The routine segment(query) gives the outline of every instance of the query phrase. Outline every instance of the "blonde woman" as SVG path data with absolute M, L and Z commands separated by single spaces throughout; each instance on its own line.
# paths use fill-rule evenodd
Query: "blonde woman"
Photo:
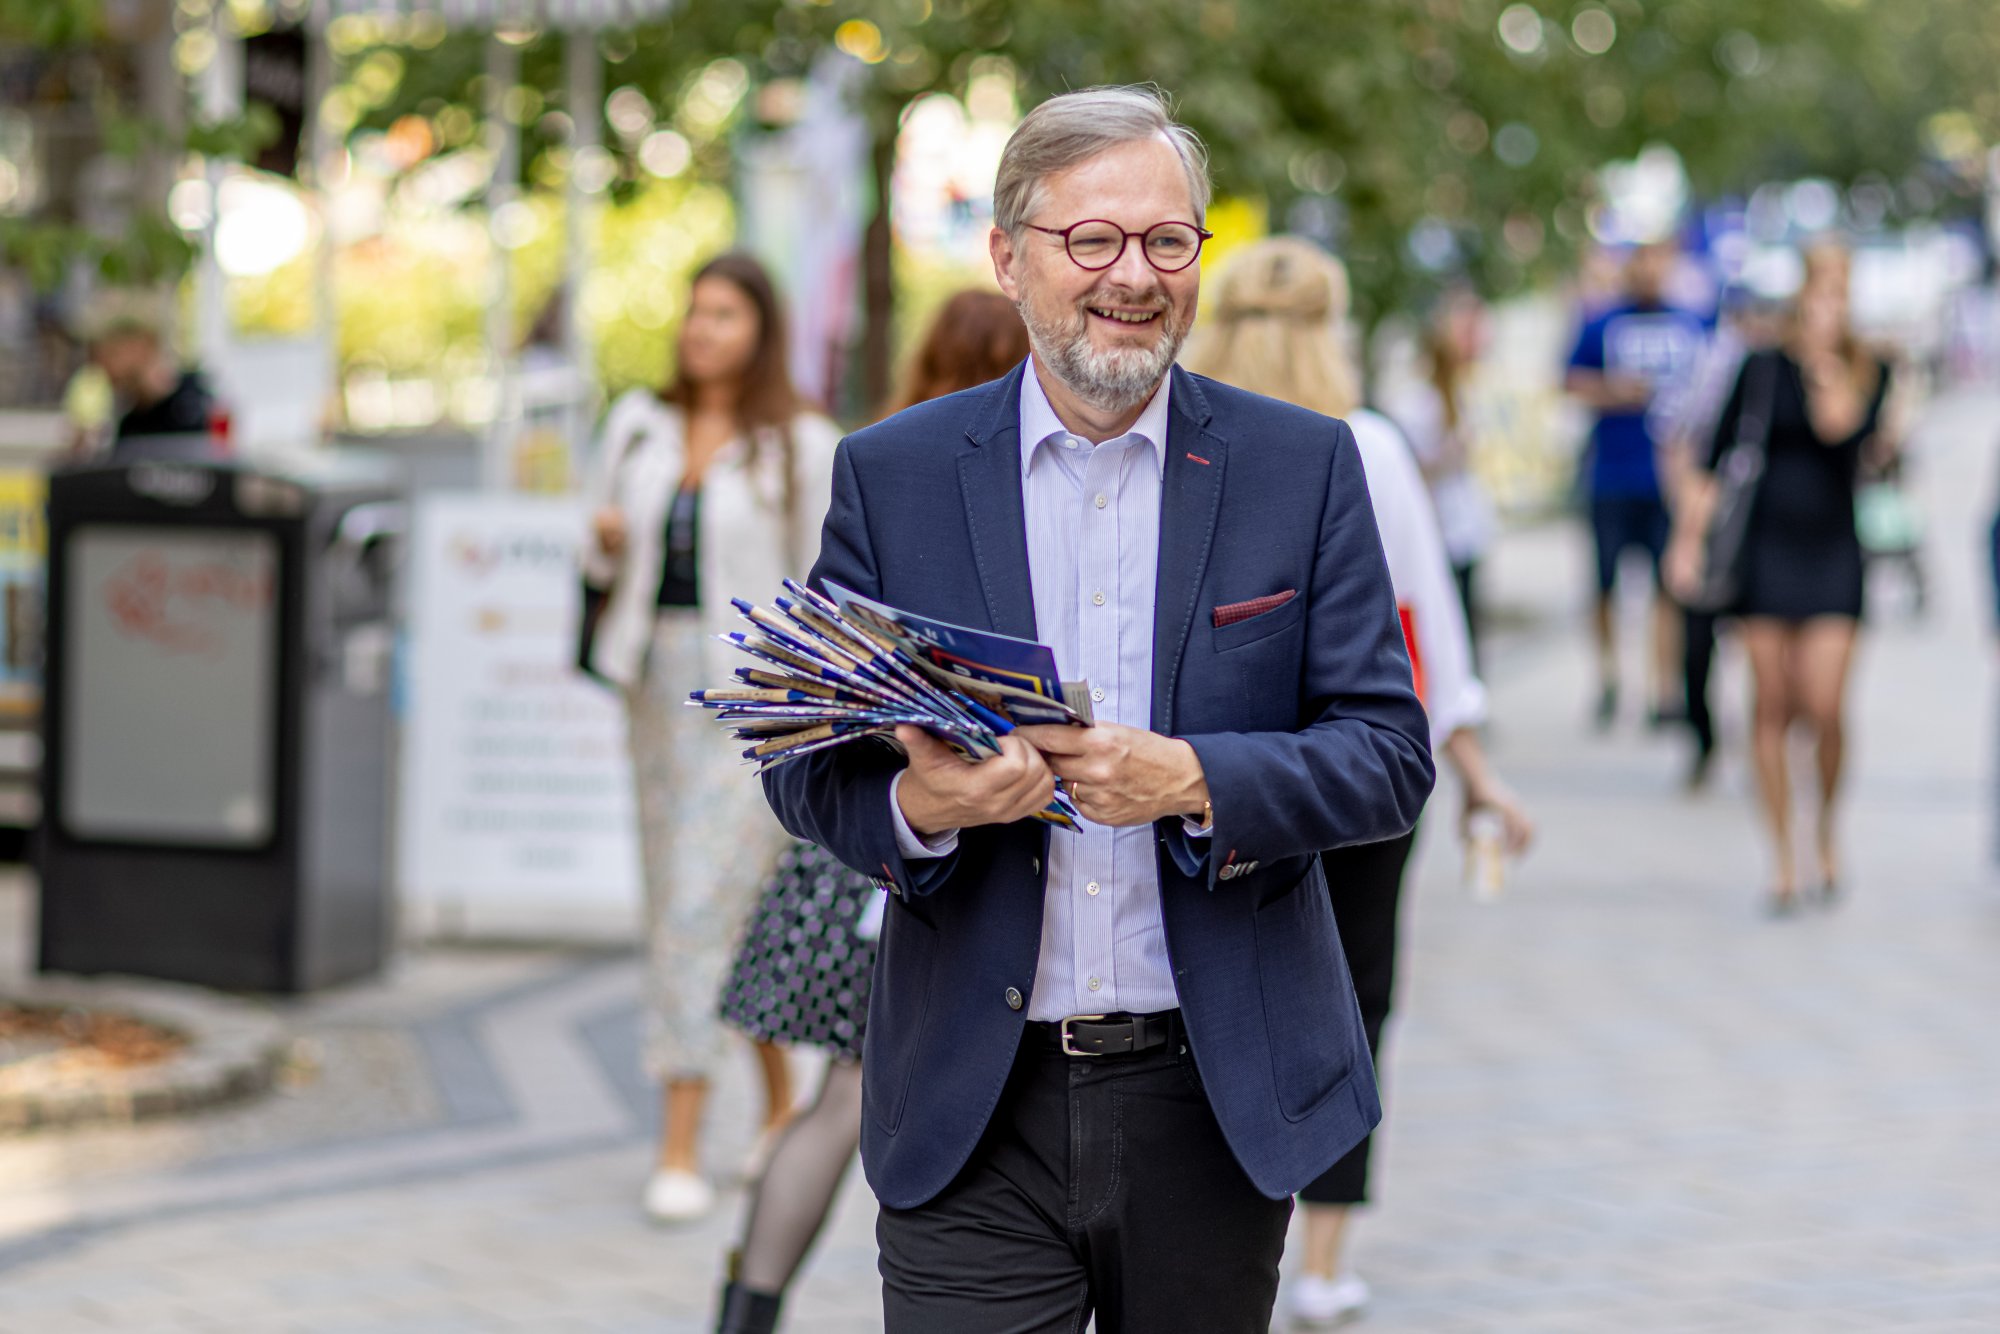
M 1475 729 L 1485 718 L 1485 690 L 1473 673 L 1466 622 L 1423 479 L 1409 448 L 1390 421 L 1360 407 L 1358 378 L 1341 339 L 1349 297 L 1345 271 L 1336 260 L 1304 240 L 1277 237 L 1236 252 L 1223 270 L 1185 362 L 1195 372 L 1346 420 L 1356 437 L 1435 751 L 1449 759 L 1461 779 L 1464 817 L 1489 809 L 1501 816 L 1509 850 L 1520 853 L 1532 839 L 1532 824 L 1518 802 L 1492 775 Z M 1401 880 L 1416 834 L 1323 854 L 1337 922 L 1372 1054 L 1377 1049 L 1391 1001 Z M 1366 1201 L 1370 1142 L 1365 1140 L 1300 1193 L 1306 1228 L 1303 1268 L 1290 1293 L 1291 1314 L 1300 1324 L 1330 1324 L 1357 1315 L 1368 1301 L 1367 1285 L 1340 1265 L 1349 1209 Z
M 651 1217 L 670 1222 L 697 1219 L 713 1208 L 714 1192 L 699 1170 L 698 1138 L 712 1073 L 726 1042 L 717 1011 L 718 992 L 747 916 L 787 841 L 723 729 L 685 704 L 689 690 L 729 679 L 737 655 L 712 638 L 735 627 L 731 597 L 764 597 L 812 564 L 828 502 L 836 427 L 802 408 L 786 370 L 783 320 L 775 291 L 762 266 L 747 256 L 729 253 L 698 271 L 679 339 L 677 376 L 663 391 L 634 390 L 607 412 L 595 486 L 587 579 L 609 593 L 589 665 L 623 692 L 639 814 L 648 939 L 645 1062 L 663 1086 L 663 1136 L 644 1204 Z M 764 1043 L 759 1049 L 767 1093 L 766 1136 L 781 1126 L 791 1103 L 782 1050 Z

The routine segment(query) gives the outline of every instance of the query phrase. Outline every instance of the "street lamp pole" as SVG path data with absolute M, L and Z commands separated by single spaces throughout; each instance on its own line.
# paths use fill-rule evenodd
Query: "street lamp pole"
M 484 329 L 493 394 L 493 413 L 481 455 L 481 484 L 487 490 L 505 490 L 512 484 L 512 453 L 519 416 L 513 362 L 515 350 L 508 248 L 504 241 L 510 206 L 517 199 L 520 149 L 519 128 L 507 113 L 508 94 L 519 84 L 519 48 L 496 33 L 486 37 L 486 65 L 485 132 L 494 167 L 486 192 L 490 263 Z

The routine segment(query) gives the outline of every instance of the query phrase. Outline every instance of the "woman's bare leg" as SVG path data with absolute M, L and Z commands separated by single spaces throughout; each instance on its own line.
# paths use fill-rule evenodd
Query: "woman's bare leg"
M 710 1086 L 706 1078 L 684 1078 L 667 1081 L 663 1096 L 663 1130 L 658 1161 L 658 1170 L 696 1173 L 699 1165 L 698 1146 L 702 1117 Z
M 791 1117 L 794 1096 L 786 1049 L 774 1043 L 759 1041 L 754 1044 L 765 1091 L 765 1110 L 764 1131 L 771 1132 L 783 1127 Z
M 1344 1205 L 1318 1204 L 1300 1201 L 1305 1224 L 1302 1272 L 1317 1278 L 1331 1280 L 1339 1276 L 1350 1209 Z
M 1795 677 L 1802 713 L 1811 726 L 1815 735 L 1819 805 L 1815 841 L 1820 886 L 1830 888 L 1838 884 L 1839 852 L 1836 810 L 1845 757 L 1844 708 L 1856 637 L 1857 622 L 1847 617 L 1827 617 L 1811 620 L 1800 630 L 1795 662 Z
M 1790 796 L 1786 751 L 1787 736 L 1794 713 L 1791 666 L 1794 632 L 1786 623 L 1767 618 L 1747 618 L 1741 629 L 1751 665 L 1753 681 L 1753 755 L 1764 816 L 1774 853 L 1773 899 L 1780 904 L 1790 904 L 1797 891 L 1796 863 L 1792 845 Z

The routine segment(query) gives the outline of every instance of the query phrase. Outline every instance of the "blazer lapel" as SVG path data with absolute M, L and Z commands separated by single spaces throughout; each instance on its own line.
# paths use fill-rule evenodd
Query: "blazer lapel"
M 1169 430 L 1163 472 L 1153 654 L 1152 720 L 1155 731 L 1172 732 L 1174 691 L 1212 547 L 1222 493 L 1227 451 L 1226 442 L 1205 429 L 1212 415 L 1194 377 L 1175 366 L 1169 400 Z
M 1036 622 L 1030 578 L 1021 477 L 1019 406 L 1024 361 L 986 396 L 986 407 L 965 430 L 968 445 L 957 458 L 967 526 L 992 631 L 1026 639 L 1036 638 Z

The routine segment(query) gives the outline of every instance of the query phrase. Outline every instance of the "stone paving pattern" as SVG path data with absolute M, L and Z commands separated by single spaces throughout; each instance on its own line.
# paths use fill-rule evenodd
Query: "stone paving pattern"
M 1763 873 L 1744 758 L 1741 659 L 1723 666 L 1727 760 L 1706 795 L 1683 796 L 1679 738 L 1586 727 L 1593 686 L 1579 612 L 1586 557 L 1579 531 L 1559 525 L 1510 536 L 1488 573 L 1509 631 L 1493 645 L 1494 755 L 1541 823 L 1543 842 L 1492 906 L 1459 889 L 1448 786 L 1438 794 L 1407 902 L 1403 983 L 1386 1066 L 1390 1115 L 1379 1158 L 1381 1203 L 1357 1225 L 1355 1262 L 1377 1293 L 1365 1328 L 1383 1334 L 2000 1330 L 2000 892 L 1992 872 L 1995 643 L 1981 561 L 2000 396 L 1958 394 L 1928 415 L 1916 478 L 1930 513 L 1931 614 L 1915 621 L 1885 584 L 1857 680 L 1846 905 L 1835 913 L 1773 923 L 1757 912 Z M 275 1009 L 317 1052 L 318 1075 L 263 1102 L 184 1121 L 0 1138 L 0 1333 L 315 1334 L 703 1330 L 741 1197 L 705 1224 L 677 1232 L 648 1228 L 636 1210 L 651 1139 L 651 1098 L 635 1077 L 637 968 L 630 956 L 528 949 L 409 950 L 384 980 Z M 791 1304 L 791 1330 L 851 1334 L 878 1329 L 870 1198 L 852 1183 Z M 726 1073 L 709 1147 L 718 1172 L 742 1157 L 752 1116 L 747 1058 Z M 0 886 L 0 971 L 19 973 L 32 937 L 29 888 Z

